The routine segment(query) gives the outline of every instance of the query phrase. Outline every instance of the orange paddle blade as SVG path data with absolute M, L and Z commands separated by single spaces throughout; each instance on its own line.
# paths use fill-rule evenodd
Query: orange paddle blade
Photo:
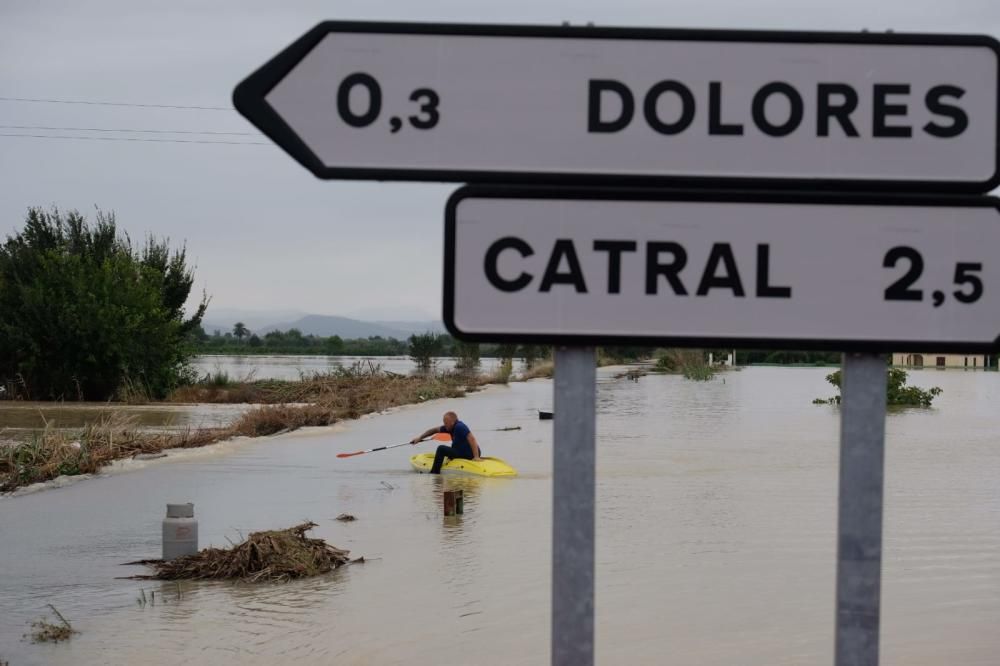
M 445 432 L 443 433 L 437 433 L 432 436 L 431 439 L 442 442 L 451 442 L 452 440 L 450 433 Z
M 344 458 L 363 454 L 366 451 L 357 451 L 359 452 L 347 453 L 339 453 L 336 457 L 340 458 Z

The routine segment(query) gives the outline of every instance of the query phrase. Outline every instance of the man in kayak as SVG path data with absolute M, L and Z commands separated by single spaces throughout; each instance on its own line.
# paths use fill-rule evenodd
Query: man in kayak
M 450 432 L 452 439 L 452 446 L 439 445 L 436 450 L 434 462 L 430 473 L 439 474 L 445 459 L 462 459 L 481 460 L 481 452 L 477 441 L 467 425 L 460 421 L 456 413 L 448 410 L 443 416 L 443 426 L 431 428 L 411 440 L 411 444 L 415 444 L 437 433 Z

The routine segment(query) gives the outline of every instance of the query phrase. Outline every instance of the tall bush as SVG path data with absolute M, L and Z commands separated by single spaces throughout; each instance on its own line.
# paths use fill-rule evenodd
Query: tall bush
M 199 325 L 208 303 L 204 297 L 192 317 L 184 317 L 184 310 L 194 279 L 183 248 L 172 252 L 166 240 L 149 239 L 142 247 L 135 247 L 127 234 L 119 231 L 113 214 L 99 211 L 92 225 L 79 213 L 29 209 L 22 231 L 8 237 L 0 249 L 0 381 L 15 380 L 25 398 L 106 401 L 125 391 L 131 394 L 137 390 L 152 397 L 162 397 L 182 380 L 190 352 L 186 340 Z

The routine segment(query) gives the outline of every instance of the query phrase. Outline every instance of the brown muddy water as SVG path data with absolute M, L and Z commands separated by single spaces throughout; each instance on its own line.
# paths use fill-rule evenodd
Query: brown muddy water
M 421 405 L 350 423 L 346 428 L 303 431 L 269 439 L 244 441 L 222 453 L 197 453 L 53 490 L 0 499 L 0 657 L 15 666 L 50 664 L 547 664 L 549 646 L 552 429 L 534 410 L 551 407 L 551 381 L 532 381 L 486 391 L 461 400 Z M 634 383 L 599 372 L 596 652 L 602 664 L 812 665 L 832 663 L 838 424 L 837 408 L 810 404 L 814 397 L 831 395 L 824 369 L 751 368 L 702 384 L 672 376 L 647 376 Z M 896 666 L 998 664 L 1000 607 L 1000 373 L 925 370 L 911 375 L 917 385 L 945 388 L 934 409 L 896 412 L 888 418 L 882 664 Z M 159 554 L 159 525 L 167 502 L 194 501 L 203 545 L 222 545 L 251 530 L 286 527 L 308 518 L 320 524 L 313 533 L 370 560 L 323 577 L 282 585 L 182 584 L 179 599 L 176 585 L 115 579 L 139 570 L 119 564 Z M 504 457 L 521 471 L 515 480 L 437 478 L 408 472 L 409 447 L 340 460 L 335 453 L 404 441 L 436 422 L 444 408 L 455 408 L 479 436 L 486 454 Z M 20 638 L 52 602 L 82 632 L 63 645 L 33 645 Z M 456 519 L 441 517 L 441 490 L 463 487 L 467 513 Z M 138 605 L 140 590 L 156 592 L 156 604 Z M 356 523 L 336 522 L 342 511 L 357 516 Z M 490 429 L 515 425 L 520 431 L 494 432 Z
M 98 421 L 111 414 L 123 414 L 132 419 L 137 427 L 146 430 L 165 431 L 226 426 L 251 407 L 250 405 L 210 404 L 169 404 L 159 403 L 142 406 L 104 403 L 66 403 L 11 401 L 0 401 L 0 442 L 26 439 L 46 427 L 73 430 Z

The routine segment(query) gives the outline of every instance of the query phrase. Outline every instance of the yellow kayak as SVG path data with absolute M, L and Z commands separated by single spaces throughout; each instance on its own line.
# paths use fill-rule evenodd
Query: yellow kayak
M 493 457 L 484 457 L 478 461 L 466 459 L 447 459 L 442 468 L 442 473 L 462 473 L 488 477 L 512 477 L 517 475 L 516 470 L 501 459 Z M 416 471 L 423 472 L 429 472 L 433 466 L 434 456 L 432 452 L 413 455 L 410 459 L 411 464 Z

